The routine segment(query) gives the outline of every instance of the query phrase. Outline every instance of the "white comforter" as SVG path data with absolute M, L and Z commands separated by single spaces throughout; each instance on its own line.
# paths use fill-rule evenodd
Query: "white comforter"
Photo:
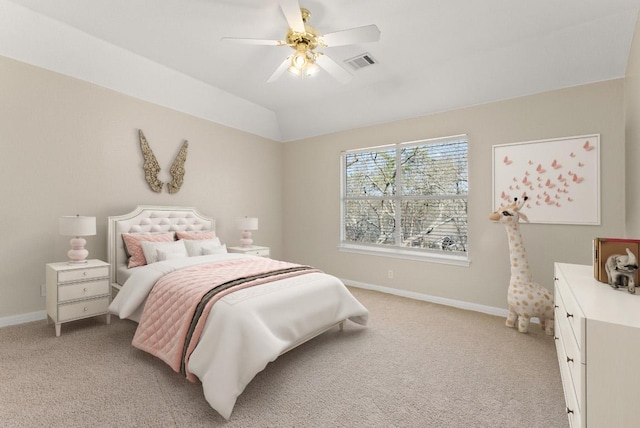
M 368 311 L 351 294 L 341 281 L 334 277 L 323 273 L 311 273 L 240 290 L 225 296 L 213 306 L 198 344 L 189 360 L 189 370 L 201 379 L 205 397 L 212 407 L 226 419 L 230 417 L 237 398 L 252 379 L 270 362 L 286 351 L 341 321 L 348 319 L 363 325 L 367 323 Z M 155 283 L 162 275 L 191 265 L 235 258 L 253 257 L 239 254 L 220 254 L 167 261 L 136 268 L 110 306 L 110 311 L 121 318 L 139 319 L 139 315 L 148 294 Z

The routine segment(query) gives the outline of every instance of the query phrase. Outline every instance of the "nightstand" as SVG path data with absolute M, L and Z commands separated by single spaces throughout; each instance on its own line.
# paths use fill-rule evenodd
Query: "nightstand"
M 227 247 L 227 251 L 230 253 L 239 253 L 259 256 L 269 258 L 270 256 L 270 247 L 255 246 L 243 247 L 238 246 L 236 247 Z
M 108 308 L 110 301 L 110 265 L 100 260 L 89 260 L 85 264 L 69 264 L 68 262 L 52 263 L 46 265 L 46 306 L 48 318 L 55 323 L 56 336 L 60 336 L 61 324 L 65 322 L 106 314 L 106 323 L 110 324 L 110 315 Z

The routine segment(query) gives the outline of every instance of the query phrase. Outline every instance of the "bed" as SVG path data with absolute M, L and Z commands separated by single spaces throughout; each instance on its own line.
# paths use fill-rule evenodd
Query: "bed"
M 202 215 L 193 207 L 138 206 L 133 212 L 108 218 L 108 255 L 111 266 L 111 284 L 117 293 L 109 308 L 111 314 L 139 323 L 132 344 L 160 358 L 191 381 L 200 380 L 207 402 L 226 419 L 230 417 L 237 398 L 256 374 L 282 354 L 334 327 L 342 328 L 346 319 L 365 326 L 368 318 L 368 310 L 355 299 L 339 279 L 311 267 L 249 255 L 228 253 L 215 232 L 215 219 Z

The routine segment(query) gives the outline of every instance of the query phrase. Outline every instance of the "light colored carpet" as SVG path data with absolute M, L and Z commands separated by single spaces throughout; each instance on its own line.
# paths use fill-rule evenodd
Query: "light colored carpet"
M 0 329 L 0 426 L 5 427 L 263 427 L 512 427 L 543 428 L 568 427 L 560 378 L 553 340 L 534 325 L 526 336 L 506 327 L 501 318 L 353 288 L 352 293 L 371 311 L 369 324 L 366 328 L 347 322 L 344 331 L 332 330 L 281 357 L 256 376 L 239 399 L 228 423 L 210 407 L 203 397 L 201 386 L 186 381 L 162 362 L 130 345 L 136 324 L 114 319 L 107 326 L 102 317 L 63 324 L 60 338 L 55 337 L 54 328 L 43 321 Z

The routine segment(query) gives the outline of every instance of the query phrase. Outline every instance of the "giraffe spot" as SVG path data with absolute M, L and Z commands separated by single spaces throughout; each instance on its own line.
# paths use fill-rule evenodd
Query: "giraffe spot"
M 535 297 L 531 294 L 527 294 L 529 295 L 527 297 L 531 300 L 535 299 L 533 298 Z
M 528 306 L 528 302 L 525 300 L 523 302 L 522 300 L 522 304 L 525 306 Z

